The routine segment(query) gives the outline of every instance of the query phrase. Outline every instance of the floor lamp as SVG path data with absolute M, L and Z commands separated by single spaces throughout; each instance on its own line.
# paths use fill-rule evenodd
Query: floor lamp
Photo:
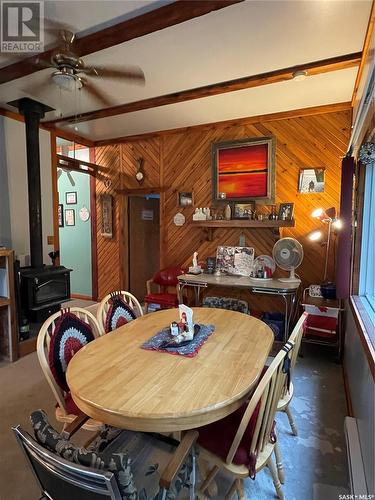
M 316 209 L 312 212 L 311 216 L 320 220 L 322 223 L 327 224 L 327 240 L 321 244 L 323 244 L 326 246 L 325 253 L 325 261 L 324 268 L 323 283 L 326 281 L 327 277 L 330 246 L 331 234 L 332 230 L 332 226 L 336 229 L 340 229 L 341 225 L 341 221 L 337 218 L 335 206 L 325 210 L 321 208 Z M 313 232 L 309 234 L 309 239 L 313 241 L 319 241 L 323 236 L 322 231 L 318 230 Z

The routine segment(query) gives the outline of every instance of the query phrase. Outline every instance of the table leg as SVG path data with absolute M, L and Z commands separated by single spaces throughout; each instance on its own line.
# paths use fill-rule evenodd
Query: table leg
M 198 286 L 196 286 L 194 287 L 195 297 L 195 306 L 199 306 L 200 304 L 200 288 L 202 287 Z
M 289 321 L 290 319 L 288 313 L 288 297 L 285 295 L 283 294 L 281 295 L 284 301 L 285 305 L 285 314 L 284 333 L 284 339 L 283 337 L 284 344 L 287 340 L 289 335 Z

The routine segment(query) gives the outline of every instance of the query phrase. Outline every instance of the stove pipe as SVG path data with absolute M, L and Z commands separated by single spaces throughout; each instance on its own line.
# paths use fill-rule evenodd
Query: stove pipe
M 35 268 L 39 268 L 43 267 L 43 251 L 42 228 L 41 186 L 40 175 L 39 131 L 39 123 L 47 111 L 51 111 L 54 109 L 37 101 L 27 98 L 22 98 L 7 104 L 18 108 L 20 114 L 24 116 L 25 120 L 26 136 L 27 168 L 28 184 L 29 216 L 30 247 L 31 267 Z

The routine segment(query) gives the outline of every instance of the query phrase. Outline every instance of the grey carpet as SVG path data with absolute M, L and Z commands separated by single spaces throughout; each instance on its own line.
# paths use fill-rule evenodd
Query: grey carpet
M 281 413 L 277 418 L 277 431 L 286 474 L 286 482 L 284 486 L 285 500 L 337 500 L 339 494 L 348 493 L 348 476 L 343 428 L 346 406 L 341 367 L 330 358 L 328 352 L 322 349 L 314 349 L 312 345 L 298 361 L 294 380 L 295 394 L 291 407 L 299 432 L 299 437 L 291 436 L 286 415 Z M 34 409 L 41 408 L 46 410 L 52 423 L 59 429 L 61 425 L 57 424 L 54 419 L 54 401 L 49 387 L 44 379 L 35 353 L 19 360 L 14 364 L 0 363 L 0 500 L 35 500 L 39 498 L 37 488 L 33 477 L 27 466 L 10 429 L 12 425 L 21 424 L 26 430 L 30 430 L 28 416 Z M 271 478 L 267 470 L 262 470 L 257 476 L 255 481 L 246 480 L 246 497 L 250 499 L 263 500 L 276 498 Z M 218 482 L 219 492 L 217 499 L 223 498 L 226 490 L 230 484 L 228 478 L 221 474 Z

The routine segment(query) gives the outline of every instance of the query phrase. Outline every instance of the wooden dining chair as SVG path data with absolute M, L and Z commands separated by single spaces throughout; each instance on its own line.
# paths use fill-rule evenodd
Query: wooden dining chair
M 156 304 L 160 306 L 160 309 L 177 308 L 181 300 L 181 295 L 178 279 L 179 275 L 185 274 L 185 271 L 179 267 L 168 267 L 157 272 L 152 279 L 147 280 L 146 285 L 147 293 L 144 299 L 146 311 L 147 314 L 150 304 Z M 153 290 L 157 286 L 157 291 Z
M 241 500 L 244 496 L 243 479 L 249 477 L 255 478 L 256 474 L 264 467 L 268 467 L 272 477 L 277 496 L 283 500 L 283 494 L 281 483 L 285 479 L 275 431 L 275 414 L 286 375 L 283 370 L 285 359 L 290 346 L 279 352 L 265 372 L 248 402 L 233 413 L 221 420 L 197 429 L 199 433 L 198 443 L 200 450 L 200 457 L 213 466 L 203 481 L 199 491 L 203 495 L 219 471 L 223 469 L 231 474 L 235 479 L 226 495 L 225 499 L 231 499 L 235 492 Z M 273 452 L 275 454 L 277 469 L 272 457 Z
M 83 346 L 101 335 L 99 326 L 94 315 L 85 309 L 76 307 L 71 308 L 64 309 L 50 316 L 44 323 L 39 332 L 37 340 L 37 353 L 40 365 L 48 383 L 56 400 L 56 420 L 63 423 L 64 427 L 75 419 L 77 415 L 83 415 L 72 399 L 65 377 L 68 364 L 75 353 Z M 102 424 L 89 418 L 84 424 L 83 429 L 95 431 L 99 429 Z
M 307 320 L 308 315 L 305 311 L 297 322 L 289 338 L 288 342 L 293 343 L 293 348 L 291 352 L 290 359 L 289 379 L 285 379 L 284 384 L 279 402 L 278 401 L 277 411 L 286 412 L 292 432 L 293 435 L 297 436 L 298 434 L 297 428 L 295 423 L 289 406 L 294 394 L 293 378 L 293 374 L 300 349 L 306 320 Z
M 34 474 L 43 497 L 56 500 L 65 500 L 69 498 L 77 500 L 97 499 L 110 500 L 159 499 L 176 499 L 185 487 L 189 489 L 191 500 L 195 499 L 195 452 L 194 447 L 198 433 L 194 431 L 188 431 L 183 437 L 180 443 L 170 439 L 144 433 L 129 431 L 119 432 L 114 439 L 108 441 L 107 431 L 103 431 L 99 437 L 87 448 L 77 446 L 49 425 L 45 411 L 37 410 L 30 417 L 34 431 L 35 439 L 19 426 L 12 429 Z
M 97 312 L 97 319 L 102 333 L 108 333 L 137 318 L 143 316 L 142 306 L 135 296 L 129 292 L 120 290 L 112 292 L 105 296 L 99 305 Z

